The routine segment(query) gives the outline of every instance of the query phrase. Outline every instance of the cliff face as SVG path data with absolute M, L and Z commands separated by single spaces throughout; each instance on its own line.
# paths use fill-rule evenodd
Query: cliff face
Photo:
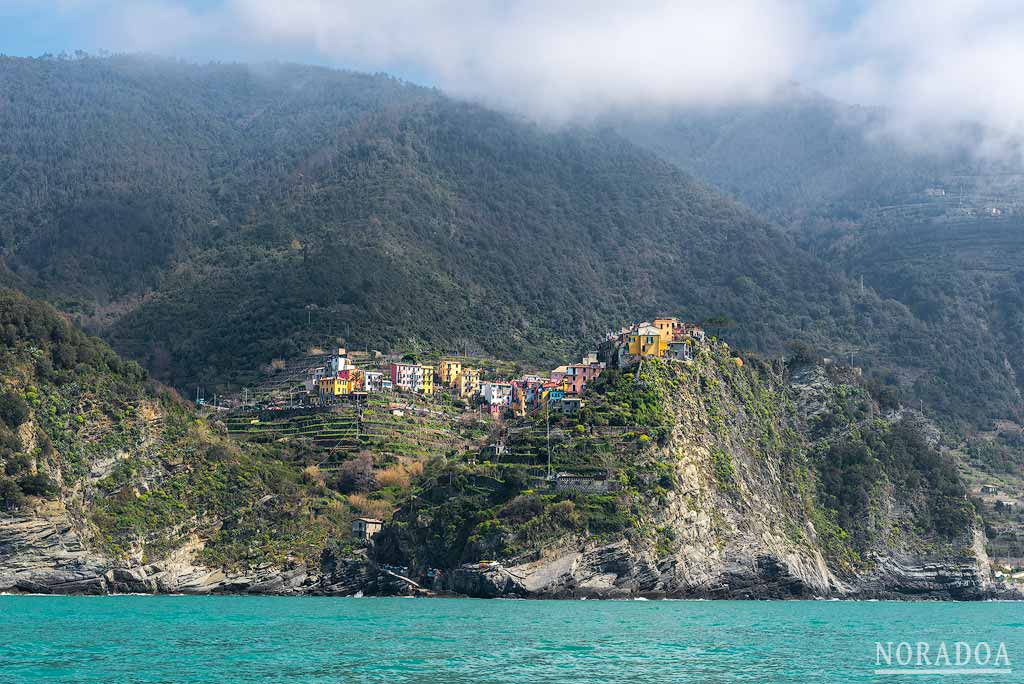
M 321 554 L 333 539 L 347 538 L 349 514 L 340 496 L 304 475 L 302 467 L 286 449 L 233 443 L 218 423 L 199 418 L 172 393 L 146 380 L 138 365 L 122 362 L 107 346 L 73 328 L 51 308 L 0 289 L 0 592 L 104 593 L 111 592 L 305 591 L 320 580 Z
M 435 590 L 478 596 L 595 597 L 646 596 L 768 598 L 827 596 L 973 598 L 995 595 L 978 523 L 955 469 L 934 447 L 916 415 L 883 412 L 850 371 L 738 361 L 724 344 L 703 346 L 692 363 L 657 361 L 607 372 L 588 390 L 586 405 L 575 415 L 528 418 L 510 422 L 492 452 L 432 459 L 392 521 L 366 550 L 349 545 L 349 502 L 303 465 L 302 454 L 286 444 L 236 444 L 215 420 L 204 420 L 97 341 L 79 333 L 48 308 L 0 291 L 0 592 L 243 592 L 293 594 L 420 594 Z
M 978 525 L 952 468 L 922 439 L 916 427 L 886 420 L 852 374 L 811 367 L 788 368 L 763 364 L 739 365 L 724 346 L 703 351 L 692 364 L 645 362 L 596 389 L 589 413 L 561 429 L 576 436 L 598 428 L 606 409 L 653 399 L 658 409 L 636 428 L 641 438 L 601 463 L 616 472 L 621 487 L 607 495 L 566 494 L 516 472 L 522 464 L 453 465 L 440 472 L 420 496 L 377 541 L 379 556 L 414 566 L 447 562 L 452 567 L 438 586 L 454 592 L 478 596 L 783 598 L 816 596 L 978 598 L 994 593 Z M 598 498 L 611 498 L 622 517 L 616 530 L 587 512 Z M 580 462 L 588 447 L 574 443 L 557 452 L 561 463 Z M 510 557 L 508 561 L 473 567 L 470 560 Z M 444 545 L 461 547 L 457 553 L 438 553 L 439 528 Z M 478 493 L 488 477 L 495 479 L 482 499 Z
M 315 521 L 304 521 L 320 536 L 311 543 L 290 537 L 286 528 L 271 530 L 265 538 L 247 539 L 250 556 L 237 560 L 231 547 L 252 523 L 275 525 L 274 519 L 290 507 L 268 478 L 277 469 L 267 468 L 226 447 L 216 464 L 207 460 L 212 444 L 166 443 L 163 426 L 167 417 L 157 402 L 144 401 L 135 405 L 149 409 L 135 443 L 98 452 L 82 473 L 71 473 L 69 453 L 50 446 L 46 456 L 40 447 L 28 450 L 34 455 L 31 468 L 50 483 L 49 491 L 37 496 L 22 496 L 19 506 L 0 511 L 0 592 L 60 593 L 65 594 L 250 592 L 263 593 L 305 593 L 321 583 L 319 553 L 328 536 Z M 51 439 L 33 413 L 20 430 L 41 440 Z M 228 511 L 225 487 L 234 487 L 244 506 L 260 509 Z M 250 493 L 235 477 L 257 477 L 260 481 L 247 483 L 261 494 Z M 204 492 L 199 481 L 212 478 Z M 180 490 L 186 482 L 193 488 L 188 493 Z M 277 552 L 282 547 L 288 555 L 282 559 Z M 187 413 L 177 417 L 193 423 Z M 172 491 L 181 499 L 170 499 Z M 74 441 L 84 447 L 85 439 Z

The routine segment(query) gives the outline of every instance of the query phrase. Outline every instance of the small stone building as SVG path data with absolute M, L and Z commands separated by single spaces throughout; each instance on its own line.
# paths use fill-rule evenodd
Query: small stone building
M 365 541 L 370 540 L 374 535 L 380 531 L 383 525 L 383 521 L 378 519 L 368 518 L 358 518 L 352 522 L 352 535 L 354 539 Z

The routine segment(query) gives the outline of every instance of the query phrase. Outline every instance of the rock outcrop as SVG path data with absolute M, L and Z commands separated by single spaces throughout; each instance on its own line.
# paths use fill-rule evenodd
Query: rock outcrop
M 857 540 L 837 526 L 834 515 L 821 510 L 811 454 L 819 443 L 852 439 L 872 429 L 883 433 L 907 417 L 902 415 L 886 417 L 856 385 L 859 374 L 849 369 L 796 368 L 782 385 L 780 367 L 761 367 L 758 376 L 709 354 L 690 366 L 658 371 L 649 363 L 636 382 L 647 387 L 661 385 L 672 428 L 622 466 L 640 470 L 651 462 L 671 467 L 671 486 L 643 488 L 617 495 L 636 516 L 619 535 L 566 534 L 499 564 L 466 562 L 520 542 L 517 529 L 502 521 L 508 508 L 494 507 L 482 525 L 467 529 L 461 563 L 444 576 L 445 591 L 479 597 L 512 596 L 530 598 L 615 598 L 646 597 L 772 599 L 829 597 L 970 600 L 1013 594 L 993 581 L 978 522 L 944 533 L 919 531 L 918 516 L 932 514 L 925 490 L 906 492 L 897 481 L 882 478 L 874 488 L 870 526 Z M 410 511 L 397 527 L 386 529 L 377 547 L 384 556 L 412 565 L 428 563 L 450 551 L 431 547 L 432 529 L 458 511 L 446 505 L 459 492 L 443 482 L 436 503 Z M 481 487 L 487 480 L 481 477 L 466 486 Z M 922 440 L 931 449 L 934 441 L 928 433 Z

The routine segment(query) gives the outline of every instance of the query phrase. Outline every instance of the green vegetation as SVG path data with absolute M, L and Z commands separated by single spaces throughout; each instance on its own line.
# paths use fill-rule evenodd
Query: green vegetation
M 934 367 L 927 331 L 903 307 L 858 290 L 851 281 L 794 244 L 777 229 L 607 130 L 549 130 L 384 77 L 293 66 L 188 65 L 147 58 L 60 60 L 1 59 L 0 72 L 8 104 L 0 113 L 0 176 L 7 201 L 0 206 L 0 225 L 21 228 L 0 233 L 8 281 L 60 303 L 161 379 L 181 389 L 249 383 L 260 365 L 341 336 L 351 345 L 413 352 L 469 348 L 527 361 L 563 359 L 616 324 L 657 313 L 681 313 L 692 319 L 709 319 L 740 348 L 777 354 L 793 338 L 805 339 L 819 349 L 877 359 L 878 369 Z
M 720 449 L 714 449 L 711 454 L 712 458 L 712 467 L 715 479 L 718 484 L 723 491 L 731 491 L 735 489 L 735 468 L 729 454 Z
M 137 364 L 121 362 L 105 345 L 75 329 L 53 309 L 10 291 L 0 291 L 0 328 L 4 335 L 0 381 L 0 509 L 11 512 L 44 497 L 69 507 L 93 530 L 91 542 L 123 562 L 150 562 L 201 543 L 198 561 L 233 570 L 266 563 L 318 563 L 323 549 L 338 547 L 349 555 L 349 526 L 354 515 L 370 515 L 392 520 L 376 549 L 379 560 L 418 567 L 450 567 L 473 560 L 522 558 L 565 540 L 611 541 L 626 538 L 669 556 L 680 540 L 661 516 L 671 501 L 711 516 L 716 531 L 727 532 L 725 510 L 742 505 L 755 488 L 778 508 L 778 529 L 797 545 L 811 544 L 810 522 L 821 548 L 840 569 L 858 568 L 869 549 L 890 539 L 894 526 L 904 539 L 941 541 L 963 535 L 975 518 L 956 470 L 907 424 L 881 421 L 863 386 L 836 381 L 813 428 L 812 450 L 796 430 L 794 396 L 784 383 L 785 366 L 750 358 L 741 366 L 726 345 L 716 343 L 700 349 L 692 364 L 650 359 L 624 370 L 609 369 L 589 386 L 584 407 L 572 416 L 543 411 L 509 422 L 493 433 L 440 400 L 434 410 L 393 415 L 383 404 L 300 415 L 283 412 L 201 418 L 170 391 L 147 379 Z M 601 484 L 556 486 L 547 476 L 549 469 Z M 896 521 L 883 509 L 892 502 L 911 514 Z
M 814 461 L 820 480 L 818 495 L 823 506 L 834 513 L 835 523 L 849 534 L 854 548 L 864 550 L 877 543 L 887 523 L 879 508 L 885 500 L 894 496 L 914 514 L 903 522 L 919 534 L 941 538 L 955 538 L 970 527 L 975 514 L 966 496 L 967 492 L 952 460 L 927 444 L 917 430 L 901 422 L 891 426 L 882 424 L 823 441 L 816 450 Z
M 967 444 L 967 453 L 972 463 L 988 473 L 1019 475 L 1024 467 L 1024 434 L 1018 431 L 1008 431 L 988 436 L 981 436 L 970 439 Z
M 214 566 L 233 567 L 294 559 L 315 562 L 330 539 L 347 538 L 352 512 L 348 501 L 305 468 L 291 448 L 233 443 L 222 428 L 199 419 L 171 392 L 147 380 L 137 364 L 122 362 L 107 346 L 70 325 L 53 309 L 8 290 L 0 290 L 0 396 L 0 508 L 13 512 L 33 498 L 59 499 L 90 523 L 96 532 L 93 542 L 119 559 L 155 560 L 195 538 L 207 542 L 199 559 Z M 28 445 L 11 428 L 19 425 L 31 435 Z
M 452 461 L 431 463 L 397 518 L 393 532 L 398 544 L 385 545 L 380 554 L 384 560 L 428 567 L 449 567 L 486 558 L 511 558 L 534 551 L 562 537 L 592 536 L 598 538 L 612 538 L 627 532 L 636 525 L 639 509 L 637 500 L 628 492 L 605 494 L 584 494 L 566 491 L 557 492 L 529 467 L 521 465 L 474 464 Z
M 1024 348 L 1024 231 L 1021 224 L 1020 164 L 982 158 L 965 152 L 979 132 L 963 128 L 964 148 L 922 150 L 900 145 L 883 133 L 890 125 L 886 111 L 839 103 L 797 87 L 764 104 L 619 121 L 615 126 L 627 138 L 746 203 L 790 230 L 794 240 L 864 284 L 868 295 L 889 299 L 891 305 L 871 315 L 886 338 L 865 345 L 847 336 L 843 346 L 808 339 L 824 356 L 855 357 L 855 362 L 893 385 L 902 385 L 907 399 L 922 400 L 946 423 L 971 428 L 986 427 L 991 419 L 1019 416 L 1024 409 L 1020 350 Z M 904 320 L 892 328 L 876 316 Z M 938 198 L 926 195 L 929 187 L 943 193 Z M 997 219 L 988 214 L 993 207 L 1003 213 Z

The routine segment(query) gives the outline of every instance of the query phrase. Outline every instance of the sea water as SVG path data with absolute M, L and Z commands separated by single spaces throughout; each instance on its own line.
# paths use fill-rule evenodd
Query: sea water
M 120 684 L 135 682 L 235 684 L 245 682 L 331 683 L 338 682 L 511 682 L 602 682 L 759 682 L 898 682 L 999 683 L 1024 682 L 1024 603 L 988 603 L 604 601 L 531 601 L 450 599 L 133 596 L 87 597 L 0 596 L 0 681 L 4 683 L 52 682 Z M 894 650 L 886 663 L 886 649 L 904 644 L 916 652 L 903 664 Z M 967 664 L 956 663 L 956 644 L 967 644 L 973 654 Z M 993 653 L 983 668 L 975 652 L 980 643 L 988 644 Z M 941 643 L 945 644 L 951 663 L 933 661 Z M 1001 644 L 1008 661 L 991 662 Z M 924 662 L 917 663 L 920 643 L 929 647 Z

